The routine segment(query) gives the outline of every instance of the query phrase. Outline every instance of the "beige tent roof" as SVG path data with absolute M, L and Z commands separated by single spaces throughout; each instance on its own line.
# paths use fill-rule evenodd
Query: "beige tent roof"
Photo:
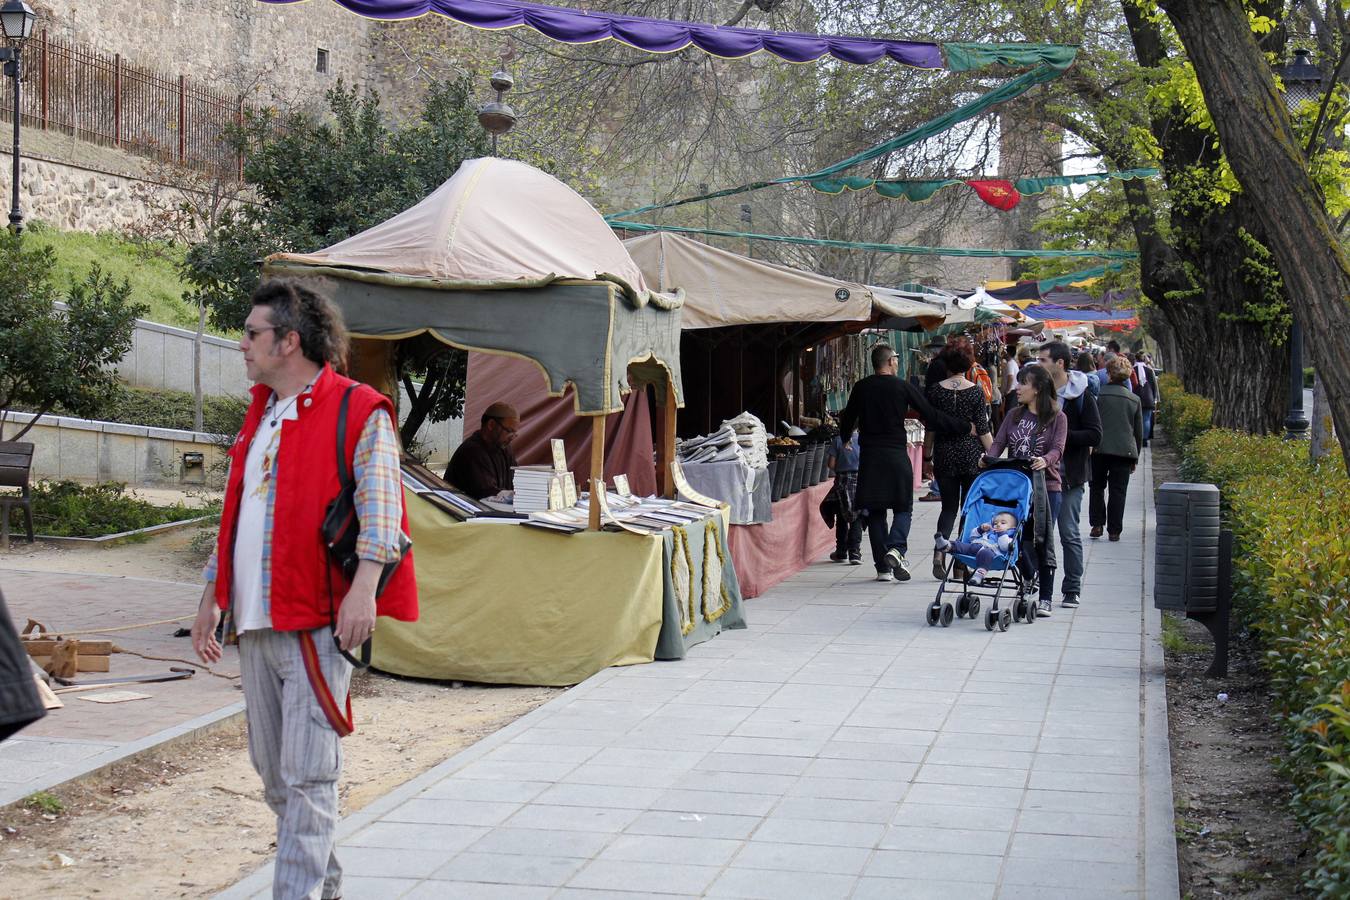
M 668 290 L 677 285 L 685 291 L 682 326 L 685 330 L 736 325 L 799 322 L 866 321 L 872 317 L 874 297 L 868 287 L 754 259 L 704 244 L 674 233 L 654 232 L 622 242 L 650 285 L 657 290 Z
M 647 300 L 647 285 L 640 270 L 598 212 L 581 196 L 557 179 L 522 162 L 494 158 L 466 159 L 454 176 L 416 205 L 386 221 L 323 250 L 306 254 L 274 254 L 266 262 L 356 268 L 419 280 L 432 279 L 442 287 L 534 287 L 561 279 L 606 280 L 619 282 L 640 304 Z

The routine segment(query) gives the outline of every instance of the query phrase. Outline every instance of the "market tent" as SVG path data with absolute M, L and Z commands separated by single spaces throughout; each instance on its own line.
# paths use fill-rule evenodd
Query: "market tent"
M 682 324 L 684 330 L 790 322 L 865 322 L 873 316 L 873 293 L 868 287 L 745 256 L 668 232 L 654 232 L 622 242 L 648 283 L 658 289 L 677 284 L 685 291 Z
M 488 158 L 466 161 L 451 179 L 418 204 L 383 223 L 318 252 L 273 254 L 264 262 L 264 274 L 326 277 L 354 338 L 393 342 L 425 333 L 458 348 L 526 358 L 543 371 L 550 396 L 562 396 L 571 383 L 576 414 L 595 416 L 619 411 L 633 383 L 669 383 L 679 406 L 683 397 L 679 367 L 681 294 L 652 292 L 622 245 L 590 204 L 560 181 L 521 162 Z M 361 371 L 364 380 L 388 386 L 389 346 L 383 356 L 384 372 Z M 381 354 L 357 353 L 369 368 L 379 368 Z

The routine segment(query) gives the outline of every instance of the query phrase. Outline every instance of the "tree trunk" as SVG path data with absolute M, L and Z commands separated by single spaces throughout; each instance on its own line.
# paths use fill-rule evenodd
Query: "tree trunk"
M 1290 302 L 1306 334 L 1316 337 L 1308 343 L 1316 370 L 1326 381 L 1328 403 L 1343 456 L 1350 466 L 1350 263 L 1340 245 L 1333 224 L 1327 217 L 1323 197 L 1307 170 L 1307 162 L 1295 139 L 1281 95 L 1276 91 L 1273 75 L 1251 31 L 1248 15 L 1240 0 L 1160 0 L 1188 52 L 1226 157 L 1264 226 L 1264 240 L 1277 261 Z
M 1314 370 L 1313 401 L 1311 413 L 1310 444 L 1310 459 L 1315 461 L 1328 455 L 1334 445 L 1335 437 L 1330 424 L 1330 415 L 1327 405 L 1327 397 L 1325 385 L 1318 373 Z

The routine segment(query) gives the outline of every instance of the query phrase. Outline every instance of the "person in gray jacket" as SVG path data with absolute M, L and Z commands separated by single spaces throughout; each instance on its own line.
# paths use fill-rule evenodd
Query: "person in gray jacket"
M 1110 541 L 1118 541 L 1123 527 L 1123 514 L 1130 476 L 1134 472 L 1144 441 L 1144 426 L 1141 400 L 1130 388 L 1130 362 L 1123 357 L 1114 357 L 1106 363 L 1110 383 L 1102 388 L 1098 402 L 1102 428 L 1102 439 L 1091 459 L 1091 478 L 1089 496 L 1089 512 L 1090 536 L 1095 539 L 1102 535 L 1104 525 Z

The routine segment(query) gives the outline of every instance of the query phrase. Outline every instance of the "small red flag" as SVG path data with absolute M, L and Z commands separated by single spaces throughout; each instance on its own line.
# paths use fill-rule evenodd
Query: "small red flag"
M 1006 211 L 1011 209 L 1020 203 L 1021 196 L 1012 183 L 1006 180 L 987 179 L 983 180 L 968 180 L 964 182 L 973 189 L 985 203 L 998 209 Z

